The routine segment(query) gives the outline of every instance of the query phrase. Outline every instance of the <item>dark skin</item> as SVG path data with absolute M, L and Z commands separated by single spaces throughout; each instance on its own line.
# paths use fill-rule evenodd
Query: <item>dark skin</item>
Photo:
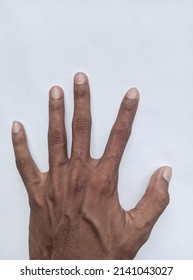
M 122 155 L 129 138 L 139 99 L 139 92 L 134 88 L 130 89 L 124 97 L 116 120 L 112 128 L 104 153 L 100 159 L 91 159 L 90 152 L 91 118 L 90 105 L 90 94 L 88 78 L 84 73 L 76 73 L 74 81 L 74 113 L 72 125 L 73 138 L 70 158 L 67 153 L 67 143 L 64 118 L 64 94 L 62 89 L 56 86 L 51 88 L 49 94 L 49 122 L 48 139 L 49 161 L 49 171 L 44 173 L 40 172 L 33 160 L 28 147 L 24 126 L 19 122 L 14 122 L 13 126 L 12 135 L 17 167 L 28 193 L 30 206 L 29 247 L 30 259 L 133 259 L 142 245 L 146 242 L 156 221 L 169 203 L 168 184 L 171 177 L 171 167 L 164 166 L 155 171 L 151 178 L 145 193 L 134 209 L 126 212 L 120 205 L 117 189 L 118 181 L 118 170 Z

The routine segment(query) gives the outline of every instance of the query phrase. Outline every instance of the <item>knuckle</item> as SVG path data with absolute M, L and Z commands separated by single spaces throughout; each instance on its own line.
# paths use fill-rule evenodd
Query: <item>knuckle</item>
M 119 151 L 117 151 L 114 147 L 112 148 L 113 147 L 108 147 L 106 151 L 105 157 L 105 161 L 110 163 L 113 167 L 117 169 L 120 163 L 120 160 Z
M 74 91 L 75 95 L 75 98 L 78 99 L 84 98 L 88 93 L 88 89 L 86 87 L 82 87 L 78 86 L 79 87 L 75 87 Z
M 73 149 L 72 160 L 80 164 L 84 165 L 85 161 L 87 160 L 87 156 L 85 156 L 86 147 L 87 146 L 83 145 L 83 141 L 80 141 L 83 139 L 80 139 L 79 142 L 79 148 L 74 149 L 73 147 Z
M 28 168 L 29 164 L 29 158 L 25 157 L 23 158 L 17 158 L 16 161 L 16 165 L 18 170 L 22 170 Z
M 97 192 L 101 195 L 111 194 L 115 188 L 115 181 L 113 177 L 114 176 L 110 176 L 108 175 L 104 174 L 100 176 L 99 177 L 97 181 L 97 185 L 96 183 L 95 185 L 97 189 Z
M 25 140 L 24 137 L 17 135 L 19 136 L 15 138 L 13 144 L 14 142 L 14 145 L 15 147 L 24 145 L 25 144 Z
M 64 140 L 64 136 L 62 132 L 58 129 L 55 129 L 49 132 L 49 144 L 51 145 L 55 145 L 62 144 Z
M 81 183 L 79 178 L 78 177 L 74 178 L 76 177 L 72 178 L 72 182 L 71 183 L 72 189 L 74 193 L 77 193 L 81 191 L 83 187 Z
M 80 133 L 83 133 L 89 131 L 91 126 L 91 119 L 83 116 L 79 116 L 81 117 L 75 117 L 73 120 L 73 128 Z
M 113 178 L 107 175 L 102 175 L 100 179 L 99 180 L 99 186 L 103 187 L 107 187 L 111 186 L 113 181 L 112 179 Z
M 113 131 L 113 135 L 121 142 L 125 142 L 123 143 L 127 142 L 131 132 L 130 130 L 121 128 L 114 128 Z
M 107 147 L 106 152 L 107 154 L 105 158 L 114 162 L 118 162 L 117 161 L 119 157 L 118 156 L 119 149 L 116 149 L 118 148 L 114 145 L 110 145 L 112 146 Z
M 55 100 L 54 101 L 54 102 L 51 102 L 50 105 L 50 110 L 55 113 L 56 112 L 57 114 L 57 112 L 62 110 L 63 107 L 61 102 L 55 102 L 56 100 L 59 101 L 57 99 Z
M 135 107 L 133 103 L 129 103 L 128 105 L 128 102 L 123 102 L 121 108 L 121 109 L 123 112 L 124 114 L 124 112 L 128 113 L 132 113 L 134 109 L 134 107 Z M 124 100 L 127 101 L 127 100 L 128 99 Z
M 161 190 L 159 189 L 157 193 L 157 198 L 161 206 L 163 206 L 165 209 L 169 203 L 170 198 L 169 197 L 169 193 L 166 191 Z
M 79 192 L 84 188 L 84 184 L 80 171 L 74 171 L 71 175 L 71 189 L 74 193 L 78 193 Z

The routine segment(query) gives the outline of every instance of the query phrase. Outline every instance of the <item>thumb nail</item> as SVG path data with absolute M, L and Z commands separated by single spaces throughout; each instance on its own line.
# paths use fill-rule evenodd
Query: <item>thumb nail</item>
M 162 175 L 165 180 L 169 183 L 171 179 L 172 175 L 172 168 L 170 167 L 166 167 L 163 172 L 163 175 Z

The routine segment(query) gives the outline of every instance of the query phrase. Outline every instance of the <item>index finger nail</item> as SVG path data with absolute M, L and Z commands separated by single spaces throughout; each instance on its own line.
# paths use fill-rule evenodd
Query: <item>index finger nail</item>
M 136 88 L 132 88 L 129 90 L 128 91 L 126 95 L 129 99 L 137 99 L 139 96 L 139 92 Z

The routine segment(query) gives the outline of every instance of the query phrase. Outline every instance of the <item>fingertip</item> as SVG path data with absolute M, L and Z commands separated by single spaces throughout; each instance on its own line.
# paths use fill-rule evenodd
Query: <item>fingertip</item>
M 165 166 L 167 167 L 164 167 L 162 175 L 165 180 L 169 183 L 171 179 L 172 175 L 172 168 L 169 166 Z
M 168 190 L 166 191 L 168 192 L 169 183 L 171 179 L 172 173 L 172 168 L 169 166 L 162 166 L 155 171 L 151 177 L 148 187 L 148 190 L 153 191 L 151 190 L 156 190 L 160 192 Z
M 126 94 L 126 97 L 132 100 L 139 99 L 140 94 L 139 93 L 138 89 L 134 87 L 133 87 L 129 89 Z
M 15 134 L 19 133 L 20 129 L 21 131 L 22 125 L 19 121 L 13 121 L 12 126 L 12 133 Z
M 169 201 L 169 194 L 168 192 L 169 182 L 171 178 L 172 174 L 172 168 L 169 166 L 162 166 L 155 171 L 152 176 L 150 182 L 148 186 L 148 191 L 152 192 L 153 193 L 157 195 L 155 196 L 160 198 L 159 199 L 164 203 L 162 204 L 166 207 L 168 205 Z
M 82 72 L 77 72 L 74 76 L 74 83 L 77 85 L 81 85 L 85 84 L 88 80 L 88 78 L 86 74 Z
M 51 87 L 49 91 L 50 98 L 55 100 L 60 98 L 62 97 L 64 93 L 62 88 L 56 85 L 55 85 Z
M 18 121 L 14 120 L 16 121 L 13 121 L 12 126 L 12 142 L 14 147 L 19 146 L 17 145 L 21 145 L 22 141 L 26 141 L 26 136 L 24 127 L 22 123 Z

